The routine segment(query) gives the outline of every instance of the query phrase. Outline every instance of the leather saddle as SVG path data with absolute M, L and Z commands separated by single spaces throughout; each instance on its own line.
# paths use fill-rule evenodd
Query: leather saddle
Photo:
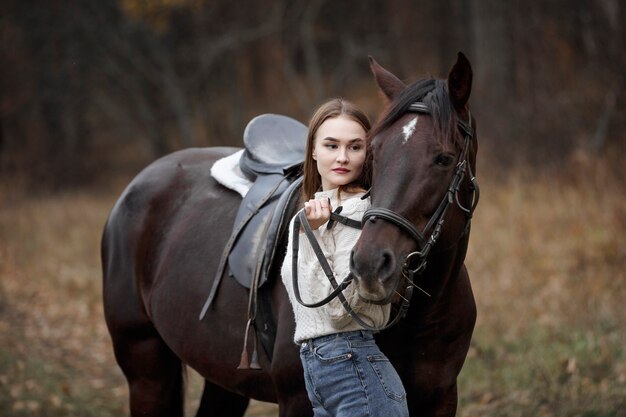
M 254 183 L 241 202 L 236 216 L 233 230 L 224 250 L 211 290 L 200 315 L 202 320 L 215 297 L 226 266 L 239 284 L 251 290 L 246 335 L 240 368 L 256 368 L 256 363 L 248 364 L 246 345 L 249 325 L 253 325 L 268 356 L 272 357 L 275 334 L 275 323 L 268 294 L 258 290 L 271 276 L 277 276 L 286 250 L 288 226 L 296 208 L 302 179 L 301 174 L 306 146 L 307 126 L 286 116 L 265 113 L 251 120 L 244 131 L 245 150 L 240 161 L 240 170 Z M 253 361 L 256 353 L 256 337 Z
M 244 132 L 244 142 L 245 150 L 240 162 L 240 168 L 250 181 L 254 181 L 260 176 L 271 174 L 282 174 L 303 163 L 306 145 L 307 127 L 300 122 L 286 116 L 273 114 L 263 114 L 252 119 L 248 124 Z
M 286 116 L 271 114 L 263 114 L 251 120 L 244 131 L 244 140 L 245 150 L 240 161 L 240 169 L 254 184 L 243 199 L 235 220 L 235 230 L 241 227 L 240 235 L 234 243 L 228 259 L 228 266 L 235 279 L 246 288 L 251 288 L 254 281 L 258 279 L 258 287 L 266 282 L 276 254 L 285 250 L 286 242 L 282 237 L 289 222 L 299 194 L 301 170 L 305 155 L 307 127 L 301 123 Z

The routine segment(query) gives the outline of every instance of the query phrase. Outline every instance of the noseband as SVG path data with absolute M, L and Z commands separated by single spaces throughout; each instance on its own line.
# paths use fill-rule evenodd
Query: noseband
M 372 207 L 365 212 L 362 221 L 364 225 L 367 220 L 374 222 L 379 218 L 387 221 L 398 227 L 412 237 L 418 245 L 418 250 L 408 254 L 403 261 L 402 270 L 403 274 L 413 286 L 415 277 L 422 273 L 426 266 L 428 255 L 438 239 L 443 227 L 446 211 L 451 204 L 456 204 L 466 216 L 466 222 L 462 236 L 468 232 L 471 218 L 479 200 L 479 187 L 468 160 L 469 147 L 473 134 L 470 115 L 467 123 L 457 119 L 457 125 L 464 137 L 464 145 L 456 166 L 455 172 L 447 191 L 436 210 L 433 214 L 424 228 L 420 231 L 406 218 L 389 209 L 382 207 Z M 469 177 L 472 200 L 471 205 L 468 209 L 460 203 L 458 196 L 459 189 L 466 173 Z M 428 105 L 422 102 L 414 102 L 407 110 L 430 115 L 432 111 Z M 428 295 L 423 289 L 416 287 Z M 416 262 L 417 266 L 411 267 Z

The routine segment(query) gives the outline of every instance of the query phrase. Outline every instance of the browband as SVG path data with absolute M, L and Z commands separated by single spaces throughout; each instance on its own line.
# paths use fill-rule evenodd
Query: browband
M 414 102 L 409 106 L 408 111 L 411 111 L 419 113 L 428 114 L 432 114 L 432 110 L 426 103 L 420 102 Z M 473 130 L 471 126 L 471 114 L 468 109 L 468 118 L 469 124 L 457 118 L 457 124 L 459 128 L 466 136 L 473 137 Z

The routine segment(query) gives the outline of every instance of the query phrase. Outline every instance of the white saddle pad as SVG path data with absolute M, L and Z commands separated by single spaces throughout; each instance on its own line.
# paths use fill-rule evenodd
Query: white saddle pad
M 215 162 L 211 169 L 211 176 L 217 181 L 224 186 L 239 193 L 243 198 L 250 189 L 253 183 L 246 178 L 239 167 L 239 162 L 244 150 L 243 149 L 228 156 L 218 160 Z

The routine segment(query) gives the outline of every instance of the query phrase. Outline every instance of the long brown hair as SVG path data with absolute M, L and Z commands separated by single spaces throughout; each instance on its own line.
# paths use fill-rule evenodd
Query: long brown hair
M 312 157 L 314 146 L 315 135 L 320 126 L 328 119 L 343 116 L 348 118 L 358 123 L 362 126 L 366 133 L 370 131 L 371 125 L 369 119 L 363 112 L 352 103 L 341 98 L 336 98 L 328 101 L 319 106 L 313 115 L 309 123 L 309 128 L 307 138 L 306 152 L 303 170 L 304 175 L 301 194 L 303 201 L 307 201 L 313 198 L 315 193 L 321 188 L 321 177 L 318 171 L 316 162 Z M 369 141 L 366 137 L 366 156 L 361 173 L 357 179 L 349 184 L 339 187 L 339 193 L 344 190 L 351 190 L 361 188 L 366 190 L 369 189 L 371 181 L 371 153 L 369 149 Z

